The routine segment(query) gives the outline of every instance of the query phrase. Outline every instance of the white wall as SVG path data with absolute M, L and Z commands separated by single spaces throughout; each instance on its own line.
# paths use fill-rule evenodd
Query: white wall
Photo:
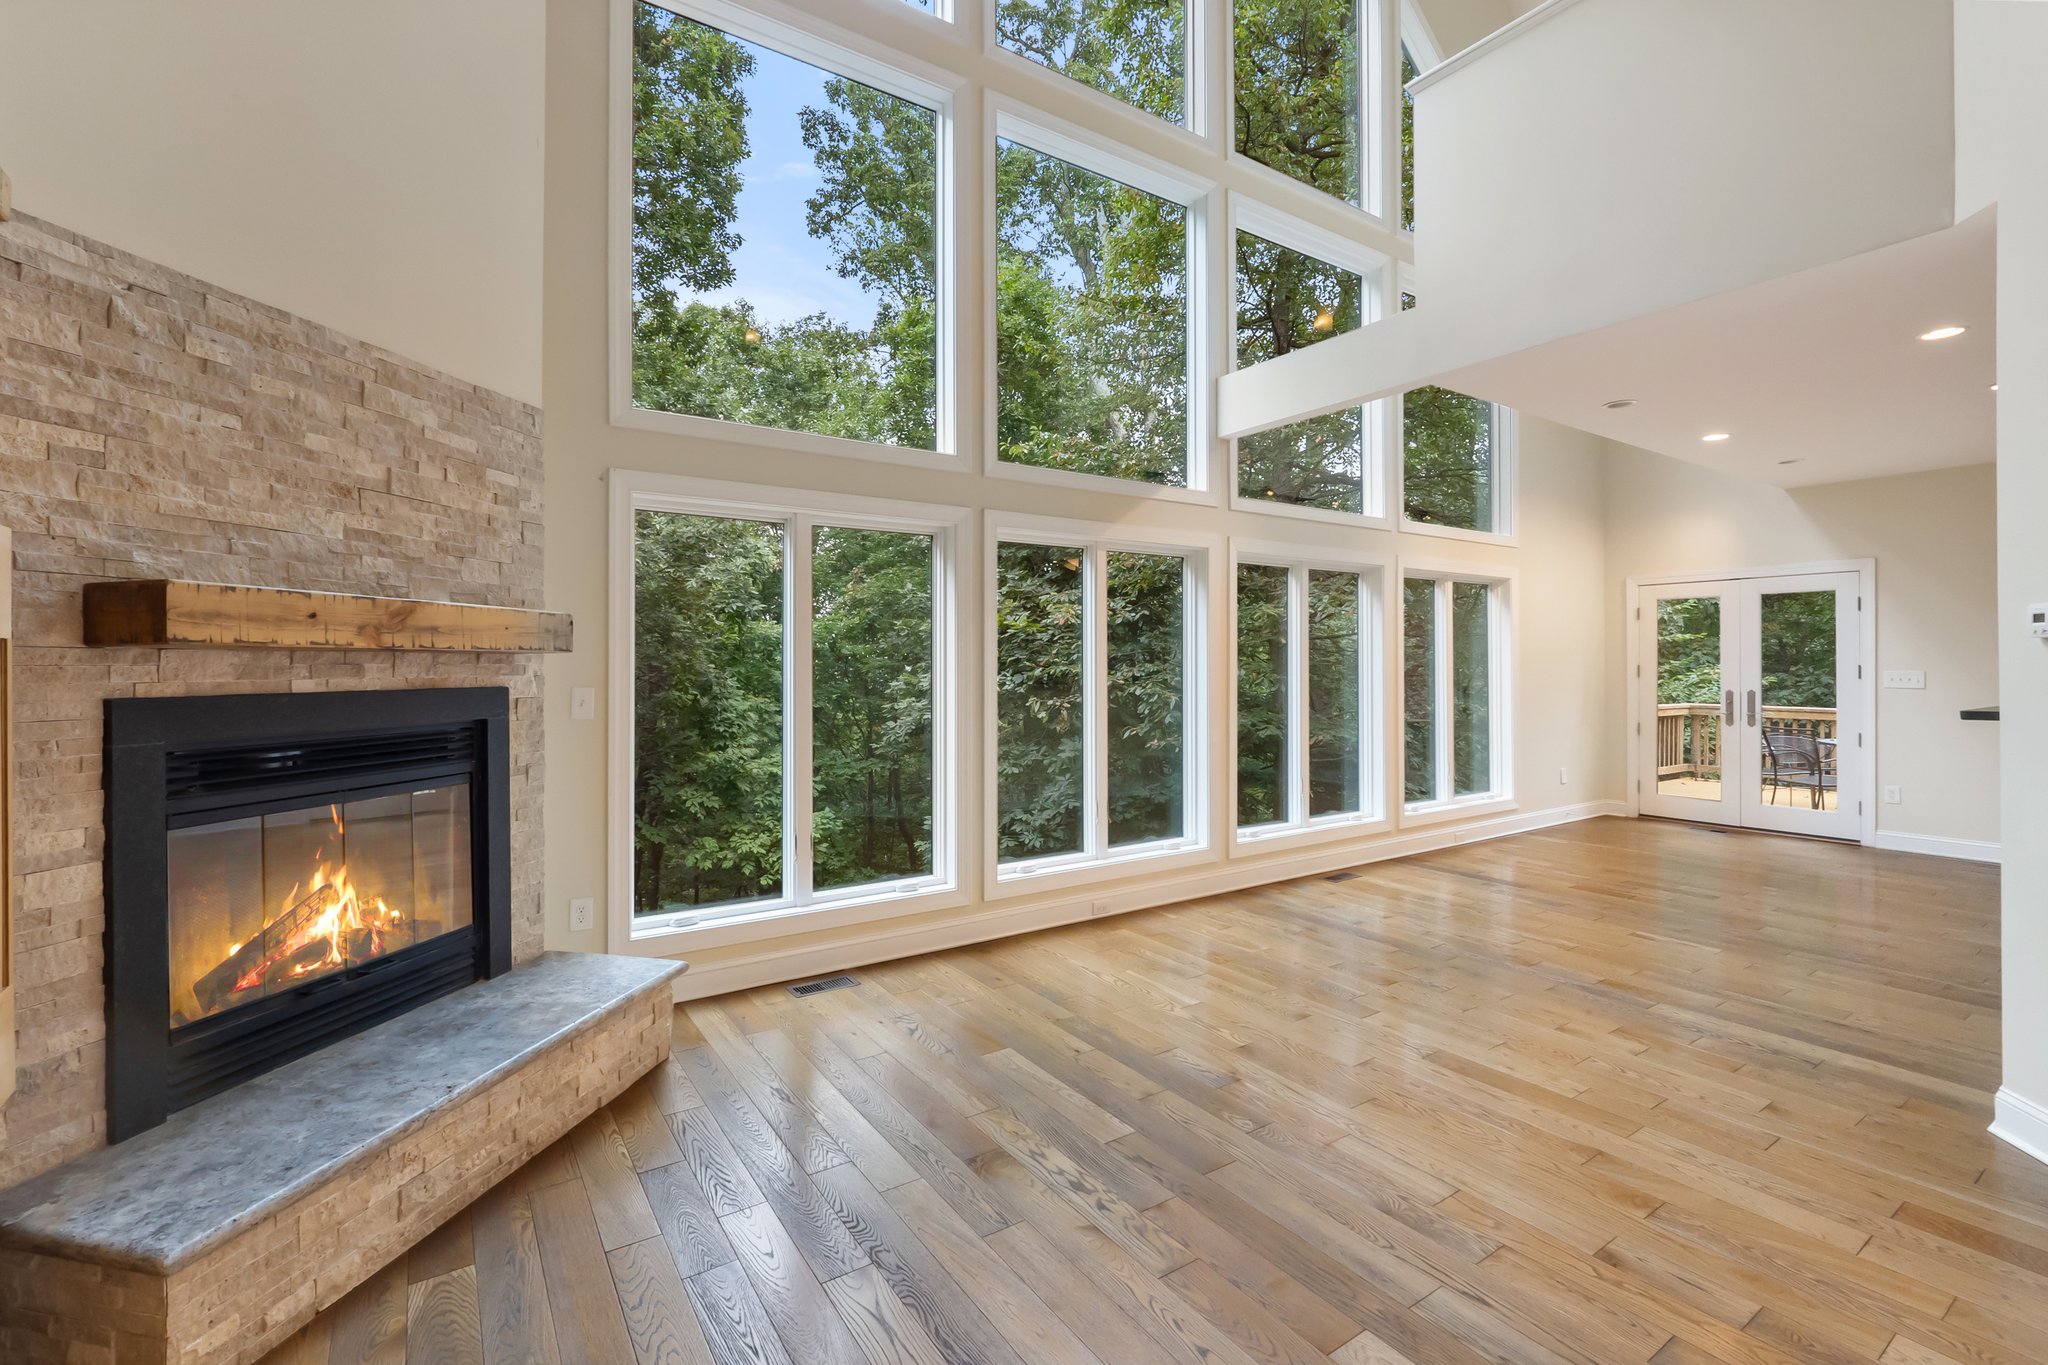
M 12 177 L 18 209 L 530 403 L 540 401 L 540 222 L 544 0 L 354 0 L 342 5 L 300 0 L 92 0 L 0 0 L 0 164 Z
M 1600 442 L 1538 421 L 1523 426 L 1520 550 L 1083 490 L 1050 487 L 956 470 L 922 470 L 849 457 L 805 454 L 611 426 L 606 395 L 606 25 L 603 5 L 558 0 L 550 6 L 545 374 L 549 606 L 577 615 L 577 650 L 548 662 L 548 942 L 562 948 L 599 949 L 603 933 L 569 931 L 565 906 L 571 897 L 606 895 L 606 723 L 568 720 L 571 687 L 607 688 L 606 471 L 621 468 L 1085 519 L 1126 522 L 1521 568 L 1519 740 L 1514 756 L 1523 813 L 1614 799 L 1611 726 L 1602 721 L 1602 652 L 1584 643 L 1602 636 Z M 960 936 L 1006 932 L 1086 911 L 1095 898 L 1121 908 L 1215 890 L 1223 877 L 1271 877 L 1277 864 L 1221 855 L 1194 873 L 1142 874 L 1078 891 L 1011 898 L 892 922 L 882 932 L 826 933 L 796 929 L 789 938 L 705 951 L 687 949 L 690 990 L 725 988 L 914 951 Z M 963 764 L 963 828 L 978 831 L 983 784 L 979 697 L 971 691 Z M 1312 850 L 1324 866 L 1341 866 L 1404 837 L 1385 836 Z M 978 567 L 960 619 L 964 640 L 979 642 L 985 629 Z M 979 375 L 986 360 L 979 328 L 970 321 L 958 359 L 963 374 Z M 963 849 L 963 886 L 981 887 L 983 850 L 970 838 Z M 1455 839 L 1454 825 L 1431 825 L 1408 848 Z M 1210 660 L 1219 684 L 1226 656 Z
M 1869 558 L 1877 560 L 1877 668 L 1923 670 L 1926 690 L 1878 690 L 1877 783 L 1901 787 L 1902 803 L 1877 805 L 1875 828 L 1883 832 L 1994 844 L 1999 841 L 1998 725 L 1960 720 L 1959 711 L 1997 698 L 1995 470 L 1989 465 L 1788 490 L 1749 481 L 1633 448 L 1613 446 L 1607 462 L 1607 602 L 1610 606 L 1610 670 L 1624 687 L 1627 578 Z
M 1961 0 L 1956 12 L 1958 213 L 1967 214 L 1995 202 L 1999 219 L 1998 612 L 2004 848 L 2002 939 L 2004 1074 L 1997 1128 L 2048 1162 L 2048 908 L 2048 782 L 2043 781 L 2043 759 L 2048 753 L 2048 642 L 2028 636 L 2024 624 L 2028 604 L 2048 601 L 2048 539 L 2041 522 L 2048 505 L 2048 134 L 2048 83 L 2041 80 L 2041 55 L 2048 50 L 2048 5 L 2020 0 Z

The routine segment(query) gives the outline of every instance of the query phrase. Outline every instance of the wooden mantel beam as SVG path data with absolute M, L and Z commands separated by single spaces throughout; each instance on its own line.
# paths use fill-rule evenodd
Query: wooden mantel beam
M 562 653 L 572 649 L 573 623 L 569 614 L 457 603 L 163 580 L 88 583 L 84 590 L 84 644 L 100 647 L 358 649 Z

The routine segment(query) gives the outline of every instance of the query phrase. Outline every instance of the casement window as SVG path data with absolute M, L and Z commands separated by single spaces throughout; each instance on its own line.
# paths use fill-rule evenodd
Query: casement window
M 1056 471 L 1185 490 L 1194 482 L 1190 405 L 1195 358 L 1191 260 L 1196 252 L 1201 187 L 1156 176 L 1137 163 L 1103 157 L 1079 139 L 1000 116 L 996 148 L 995 471 Z
M 1402 0 L 1398 22 L 1399 139 L 1398 225 L 1411 232 L 1415 226 L 1415 182 L 1414 101 L 1407 85 L 1444 59 L 1433 34 L 1411 0 Z
M 1503 800 L 1511 796 L 1508 747 L 1508 652 L 1511 579 L 1449 569 L 1437 570 L 1411 564 L 1403 566 L 1402 651 L 1404 799 L 1411 814 Z
M 1380 703 L 1382 670 L 1380 585 L 1383 571 L 1375 565 L 1290 559 L 1277 550 L 1239 548 L 1234 576 L 1236 791 L 1238 843 L 1326 828 L 1347 829 L 1381 817 Z
M 1380 207 L 1372 201 L 1372 103 L 1378 5 L 1371 0 L 1234 0 L 1234 144 L 1236 152 L 1336 198 L 1375 212 Z
M 719 0 L 640 0 L 632 8 L 631 73 L 630 405 L 633 411 L 801 433 L 884 449 L 934 453 L 950 448 L 950 253 L 943 249 L 948 94 Z
M 1427 386 L 1408 391 L 1401 399 L 1402 463 L 1401 502 L 1406 529 L 1467 539 L 1507 540 L 1513 536 L 1512 504 L 1514 488 L 1512 468 L 1517 422 L 1511 409 L 1441 387 Z
M 999 525 L 992 528 L 992 807 L 998 882 L 1206 847 L 1206 765 L 1203 754 L 1205 581 L 1210 552 L 1205 546 L 1106 538 L 1095 528 L 1073 524 Z
M 1189 0 L 995 0 L 996 40 L 1001 47 L 1175 125 L 1189 123 Z
M 633 932 L 657 931 L 836 904 L 913 898 L 950 888 L 955 882 L 951 810 L 954 670 L 949 607 L 959 514 L 848 498 L 792 506 L 773 491 L 617 474 L 615 600 L 630 615 L 618 635 L 630 651 L 615 679 L 615 705 L 625 725 L 631 830 L 626 856 Z
M 1379 284 L 1386 262 L 1342 241 L 1249 202 L 1234 201 L 1235 366 L 1241 370 L 1360 328 L 1377 317 Z M 1237 439 L 1235 454 L 1235 504 L 1240 507 L 1376 518 L 1383 515 L 1383 404 L 1374 403 L 1319 416 Z

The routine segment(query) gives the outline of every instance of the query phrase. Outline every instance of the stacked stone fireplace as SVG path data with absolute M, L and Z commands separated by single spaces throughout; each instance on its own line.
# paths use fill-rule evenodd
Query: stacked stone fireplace
M 534 656 L 449 652 L 90 648 L 83 645 L 80 597 L 85 583 L 118 578 L 168 578 L 535 608 L 541 605 L 539 410 L 24 215 L 0 224 L 0 520 L 14 530 L 17 921 L 19 1088 L 0 1114 L 0 1187 L 109 1142 L 106 702 L 189 697 L 503 689 L 504 923 L 489 951 L 523 962 L 540 950 L 539 667 Z M 219 1018 L 272 975 L 312 962 L 310 947 L 296 963 L 257 956 L 224 968 L 244 947 L 230 936 L 231 952 L 209 966 Z M 446 793 L 424 798 L 408 837 L 447 844 Z M 453 924 L 455 906 L 420 909 L 406 934 Z M 472 896 L 472 942 L 494 932 Z M 317 811 L 298 834 L 320 843 Z M 343 952 L 372 950 L 366 929 Z M 196 981 L 184 1006 L 202 1013 Z

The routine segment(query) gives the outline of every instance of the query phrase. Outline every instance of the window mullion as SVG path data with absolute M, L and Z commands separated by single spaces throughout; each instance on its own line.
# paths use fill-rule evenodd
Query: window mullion
M 785 569 L 785 758 L 784 815 L 785 894 L 792 904 L 806 905 L 813 899 L 814 740 L 812 616 L 815 601 L 812 573 L 814 519 L 799 515 L 786 522 Z
M 1309 653 L 1308 569 L 1301 565 L 1290 566 L 1287 641 L 1289 743 L 1286 747 L 1288 767 L 1288 822 L 1298 826 L 1309 819 L 1310 748 Z
M 1432 585 L 1436 600 L 1435 623 L 1435 764 L 1433 791 L 1436 800 L 1450 800 L 1455 790 L 1455 751 L 1454 698 L 1455 681 L 1453 653 L 1454 634 L 1452 585 L 1450 579 L 1436 579 Z
M 1108 605 L 1107 552 L 1099 542 L 1086 547 L 1084 593 L 1084 726 L 1085 744 L 1084 771 L 1088 785 L 1084 850 L 1090 858 L 1103 858 L 1109 846 L 1108 703 Z

